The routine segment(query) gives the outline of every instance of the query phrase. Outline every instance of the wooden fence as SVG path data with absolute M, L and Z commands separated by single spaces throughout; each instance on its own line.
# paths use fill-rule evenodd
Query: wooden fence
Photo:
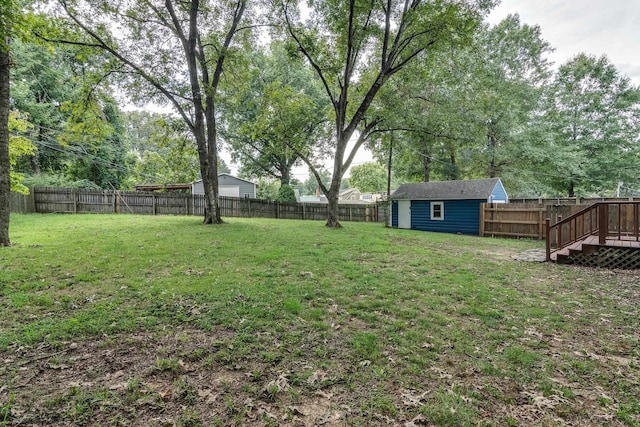
M 567 197 L 563 198 L 510 198 L 509 202 L 513 204 L 527 204 L 550 205 L 590 205 L 599 202 L 620 202 L 622 203 L 627 202 L 640 201 L 640 198 L 626 197 L 596 197 L 588 198 L 572 197 L 574 198 Z
M 31 189 L 30 194 L 26 196 L 15 193 L 11 195 L 11 211 L 18 213 L 124 213 L 154 215 L 192 215 L 203 216 L 205 205 L 204 196 L 187 194 L 140 192 L 134 191 L 90 190 L 37 187 Z M 327 220 L 327 205 L 316 203 L 295 203 L 243 198 L 220 197 L 219 201 L 222 217 L 242 217 L 317 220 Z M 339 204 L 339 221 L 384 222 L 385 206 L 374 204 Z
M 546 238 L 546 218 L 550 218 L 552 223 L 558 222 L 558 216 L 567 217 L 579 211 L 589 205 L 562 204 L 558 205 L 554 204 L 522 203 L 494 204 L 481 204 L 480 213 L 480 236 L 513 237 L 520 237 L 542 239 Z
M 32 188 L 30 195 L 11 193 L 11 212 L 23 213 L 125 213 L 155 215 L 204 215 L 204 196 L 198 195 L 128 191 L 68 189 L 41 187 Z M 599 201 L 633 201 L 633 199 L 526 199 L 527 203 L 518 203 L 519 199 L 507 204 L 482 204 L 480 211 L 480 236 L 545 238 L 545 219 L 550 218 L 552 223 L 556 222 L 559 215 L 565 218 L 587 206 Z M 314 220 L 325 220 L 327 216 L 327 205 L 316 203 L 292 203 L 252 199 L 219 197 L 222 217 L 246 217 Z M 340 204 L 339 209 L 339 217 L 340 221 L 384 222 L 387 215 L 387 203 L 377 204 Z

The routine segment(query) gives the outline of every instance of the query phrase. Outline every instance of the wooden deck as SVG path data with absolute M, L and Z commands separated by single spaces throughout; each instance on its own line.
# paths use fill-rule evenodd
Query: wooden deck
M 560 250 L 551 253 L 551 260 L 555 262 L 558 258 L 558 256 L 568 256 L 573 252 L 577 252 L 582 251 L 583 246 L 596 247 L 627 248 L 636 249 L 640 249 L 640 242 L 634 237 L 629 237 L 623 236 L 619 239 L 607 238 L 604 245 L 600 245 L 598 236 L 591 235 L 580 241 L 574 243 Z
M 630 201 L 628 202 L 601 202 L 591 205 L 564 219 L 558 216 L 558 222 L 552 225 L 547 218 L 546 246 L 547 260 L 554 262 L 596 267 L 629 269 L 640 268 L 640 202 Z

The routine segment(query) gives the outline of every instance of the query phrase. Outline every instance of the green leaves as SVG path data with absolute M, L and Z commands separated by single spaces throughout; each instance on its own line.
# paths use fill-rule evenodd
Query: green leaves
M 28 155 L 32 155 L 37 149 L 29 139 L 22 135 L 29 131 L 33 126 L 28 121 L 26 116 L 21 116 L 18 112 L 12 111 L 9 115 L 8 125 L 9 133 L 9 161 L 10 171 L 11 191 L 17 192 L 28 195 L 29 189 L 22 184 L 23 175 L 14 170 L 19 156 Z
M 387 177 L 387 172 L 385 168 L 379 164 L 374 162 L 369 162 L 354 166 L 350 170 L 349 185 L 353 188 L 358 188 L 362 193 L 373 192 L 377 192 L 381 193 L 386 191 Z
M 246 62 L 247 66 L 243 73 L 236 72 L 237 79 L 224 86 L 223 90 L 226 96 L 221 99 L 225 140 L 230 142 L 233 157 L 242 163 L 242 173 L 249 176 L 262 177 L 266 176 L 280 179 L 284 185 L 290 182 L 291 168 L 300 162 L 300 157 L 309 155 L 319 139 L 319 135 L 323 128 L 329 105 L 311 70 L 305 66 L 301 58 L 291 56 L 286 46 L 279 42 L 273 42 L 268 52 L 255 52 Z
M 552 158 L 548 169 L 554 188 L 570 195 L 612 194 L 622 183 L 631 188 L 638 186 L 640 182 L 635 171 L 640 163 L 640 149 L 638 145 L 640 129 L 640 90 L 632 85 L 627 77 L 621 75 L 605 56 L 598 58 L 581 53 L 561 66 L 549 88 L 544 119 L 549 133 L 552 137 L 552 145 L 548 148 L 556 153 Z
M 199 167 L 196 146 L 192 136 L 183 121 L 172 116 L 145 112 L 133 111 L 127 113 L 127 135 L 131 148 L 135 152 L 136 162 L 133 175 L 131 179 L 133 185 L 145 183 L 152 184 L 164 184 L 187 183 L 196 180 Z

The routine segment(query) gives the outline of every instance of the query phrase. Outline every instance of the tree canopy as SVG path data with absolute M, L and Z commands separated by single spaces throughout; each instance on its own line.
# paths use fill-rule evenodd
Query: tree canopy
M 349 184 L 352 188 L 356 188 L 363 192 L 382 193 L 386 191 L 387 179 L 387 170 L 377 162 L 368 162 L 354 166 L 350 170 Z
M 290 56 L 282 42 L 274 41 L 265 52 L 259 48 L 249 54 L 244 69 L 235 73 L 236 78 L 225 84 L 225 96 L 221 101 L 223 136 L 230 146 L 233 159 L 241 164 L 241 174 L 253 177 L 267 177 L 279 179 L 283 185 L 290 184 L 292 167 L 301 164 L 299 152 L 308 157 L 319 140 L 326 137 L 323 133 L 326 128 L 329 105 L 321 87 L 310 68 L 299 58 Z
M 628 77 L 621 75 L 605 56 L 597 57 L 584 54 L 579 54 L 560 67 L 548 89 L 545 107 L 544 125 L 548 135 L 547 143 L 550 155 L 544 169 L 546 179 L 552 188 L 571 197 L 578 195 L 611 193 L 621 185 L 637 187 L 640 183 L 637 171 L 640 164 L 640 89 L 632 85 Z
M 470 41 L 483 16 L 493 6 L 491 1 L 476 4 L 454 1 L 426 2 L 416 1 L 412 2 L 388 0 L 380 3 L 357 0 L 340 1 L 322 0 L 311 3 L 311 19 L 303 20 L 294 2 L 279 0 L 280 14 L 292 47 L 307 59 L 321 81 L 333 108 L 333 138 L 328 151 L 333 159 L 332 179 L 329 186 L 322 185 L 312 159 L 301 156 L 318 180 L 329 201 L 327 226 L 338 227 L 338 197 L 342 178 L 358 150 L 384 120 L 371 106 L 381 90 L 394 75 L 398 74 L 417 58 L 451 46 L 464 45 Z

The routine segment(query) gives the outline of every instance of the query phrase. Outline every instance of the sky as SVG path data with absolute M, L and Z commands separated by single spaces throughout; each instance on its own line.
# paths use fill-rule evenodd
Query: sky
M 502 0 L 501 4 L 490 14 L 488 21 L 494 25 L 510 14 L 519 13 L 522 23 L 540 25 L 542 37 L 556 49 L 549 57 L 557 67 L 581 52 L 599 56 L 605 54 L 621 73 L 629 76 L 634 84 L 640 85 L 640 0 Z

